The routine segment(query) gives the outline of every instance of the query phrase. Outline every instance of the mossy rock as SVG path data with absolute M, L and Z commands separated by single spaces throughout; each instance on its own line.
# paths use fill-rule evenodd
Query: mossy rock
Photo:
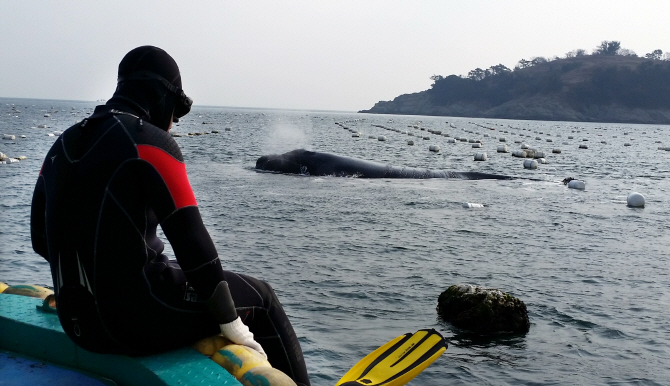
M 509 333 L 525 333 L 529 331 L 530 324 L 525 304 L 519 299 L 499 290 L 480 287 L 467 284 L 462 284 L 451 286 L 439 295 L 437 309 L 441 317 L 455 326 L 466 330 L 482 334 Z

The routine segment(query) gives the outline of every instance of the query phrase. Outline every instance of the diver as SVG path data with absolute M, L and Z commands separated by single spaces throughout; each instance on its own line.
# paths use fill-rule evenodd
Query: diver
M 210 336 L 220 334 L 237 344 L 248 346 L 266 356 L 273 367 L 282 371 L 300 385 L 310 385 L 303 356 L 295 333 L 271 286 L 256 278 L 223 270 L 214 244 L 203 223 L 179 147 L 169 133 L 173 123 L 190 111 L 192 100 L 183 92 L 179 68 L 171 56 L 158 47 L 142 46 L 128 52 L 119 64 L 117 89 L 107 104 L 97 106 L 91 116 L 66 130 L 56 141 L 45 157 L 34 191 L 31 210 L 31 237 L 34 250 L 50 263 L 59 319 L 65 332 L 77 344 L 88 351 L 132 355 L 145 355 L 183 347 Z M 159 224 L 174 251 L 176 262 L 163 254 L 164 245 L 155 232 Z

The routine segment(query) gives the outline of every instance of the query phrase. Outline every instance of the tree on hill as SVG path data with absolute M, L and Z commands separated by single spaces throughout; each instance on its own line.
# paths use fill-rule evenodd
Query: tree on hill
M 594 54 L 599 55 L 611 55 L 609 56 L 617 55 L 618 51 L 621 49 L 621 45 L 619 41 L 604 41 L 595 49 Z
M 502 64 L 497 64 L 499 65 L 492 66 L 489 68 L 491 75 L 495 76 L 496 75 L 507 73 L 511 72 L 511 70 L 507 67 Z
M 659 49 L 656 49 L 650 53 L 646 54 L 645 55 L 646 58 L 654 60 L 662 60 L 663 56 L 663 51 Z
M 477 81 L 483 80 L 487 75 L 486 71 L 481 69 L 482 68 L 477 68 L 475 69 L 470 71 L 467 76 L 470 79 Z
M 521 59 L 515 68 L 519 69 L 523 69 L 532 66 L 532 64 L 530 61 L 523 59 Z

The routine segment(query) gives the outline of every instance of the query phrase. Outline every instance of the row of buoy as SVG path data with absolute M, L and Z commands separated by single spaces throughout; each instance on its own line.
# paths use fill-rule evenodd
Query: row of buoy
M 171 130 L 170 134 L 172 137 L 176 137 L 191 136 L 198 136 L 210 134 L 217 134 L 221 132 L 218 130 L 212 130 L 208 132 L 190 132 L 186 134 L 182 135 L 182 134 L 172 131 Z
M 16 163 L 27 158 L 26 156 L 10 157 L 5 154 L 4 153 L 0 152 L 0 164 L 7 164 Z
M 637 192 L 631 192 L 627 197 L 627 206 L 634 208 L 642 208 L 646 205 L 646 201 L 645 197 L 641 194 Z M 585 182 L 578 180 L 572 180 L 567 183 L 568 188 L 580 190 L 585 190 Z M 481 208 L 485 207 L 485 204 L 464 202 L 462 205 L 463 208 Z
M 534 159 L 544 158 L 544 153 L 536 154 L 531 150 L 527 144 L 522 144 L 521 148 L 526 151 L 526 156 L 523 152 L 516 151 L 512 154 L 514 157 L 523 158 L 536 158 Z M 459 141 L 472 143 L 472 148 L 482 148 L 482 140 L 469 139 L 459 137 L 449 138 L 447 142 L 450 143 L 455 143 Z M 451 136 L 447 133 L 443 133 L 439 130 L 421 128 L 416 124 L 412 125 L 408 125 L 408 127 L 424 130 L 437 135 L 441 135 L 447 137 Z M 393 131 L 400 132 L 413 136 L 413 133 L 398 130 L 382 125 L 373 124 L 372 126 L 378 127 Z M 510 152 L 505 144 L 497 147 L 497 152 L 502 153 Z M 561 154 L 563 150 L 559 149 L 552 149 L 552 154 Z M 579 149 L 588 149 L 588 145 L 579 145 Z M 659 150 L 666 150 L 670 151 L 670 147 L 659 147 Z M 506 142 L 505 136 L 498 139 L 501 142 Z M 407 142 L 410 146 L 415 144 L 411 140 Z M 428 140 L 431 138 L 423 136 L 423 140 Z M 361 133 L 352 135 L 355 137 L 359 137 Z M 624 146 L 631 146 L 631 143 L 625 143 Z M 552 139 L 546 139 L 547 142 L 553 142 Z M 535 140 L 541 140 L 541 137 L 536 137 Z M 509 132 L 507 130 L 503 130 L 504 134 Z M 488 138 L 488 133 L 483 135 Z M 556 134 L 556 137 L 560 137 L 560 134 Z M 569 136 L 570 140 L 575 136 Z M 518 139 L 515 143 L 521 143 Z M 606 144 L 606 140 L 600 142 Z M 588 141 L 588 139 L 583 139 L 583 141 Z M 430 151 L 436 151 L 429 148 Z M 544 134 L 543 132 L 539 132 L 540 134 Z M 548 132 L 546 135 L 551 135 Z M 464 130 L 468 132 L 472 131 Z M 514 135 L 516 133 L 510 133 Z M 477 125 L 483 127 L 485 126 Z M 472 132 L 474 134 L 478 133 Z
M 545 157 L 544 152 L 532 149 L 525 149 L 521 150 L 516 150 L 512 152 L 512 156 L 518 158 L 533 158 L 537 159 Z
M 521 147 L 529 150 L 514 153 L 513 156 L 524 158 L 535 158 L 540 159 L 539 163 L 546 163 L 543 152 L 530 149 L 525 144 Z M 470 140 L 463 138 L 458 137 L 454 138 L 449 138 L 447 143 L 455 143 L 457 139 L 466 142 L 472 143 L 472 148 L 481 148 L 482 144 L 481 140 L 470 139 Z M 476 153 L 474 157 L 475 161 L 486 161 L 488 158 L 486 153 Z M 429 145 L 429 151 L 434 152 L 440 152 L 441 150 L 440 145 Z M 498 147 L 498 152 L 507 152 L 507 145 L 503 145 Z M 396 131 L 383 125 L 373 124 L 373 126 Z M 407 146 L 414 146 L 414 141 L 408 139 Z M 385 141 L 388 139 L 384 136 L 379 136 L 378 141 Z M 428 130 L 432 133 L 437 134 L 441 134 L 441 131 L 437 130 Z M 354 137 L 360 137 L 361 133 L 357 132 L 351 135 Z M 410 125 L 409 127 L 419 128 L 418 125 Z M 555 149 L 554 153 L 561 151 Z M 369 138 L 375 138 L 371 134 Z M 429 139 L 429 137 L 423 137 L 423 139 Z M 535 169 L 538 162 L 535 162 Z

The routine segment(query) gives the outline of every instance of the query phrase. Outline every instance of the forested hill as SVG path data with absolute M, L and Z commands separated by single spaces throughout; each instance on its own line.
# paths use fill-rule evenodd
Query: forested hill
M 521 60 L 513 72 L 502 65 L 494 66 L 486 70 L 472 70 L 467 77 L 452 75 L 446 77 L 432 76 L 434 82 L 429 90 L 416 93 L 401 95 L 390 101 L 380 101 L 370 109 L 359 112 L 388 114 L 458 116 L 516 119 L 612 122 L 670 124 L 670 61 L 632 56 L 593 54 L 533 63 Z

